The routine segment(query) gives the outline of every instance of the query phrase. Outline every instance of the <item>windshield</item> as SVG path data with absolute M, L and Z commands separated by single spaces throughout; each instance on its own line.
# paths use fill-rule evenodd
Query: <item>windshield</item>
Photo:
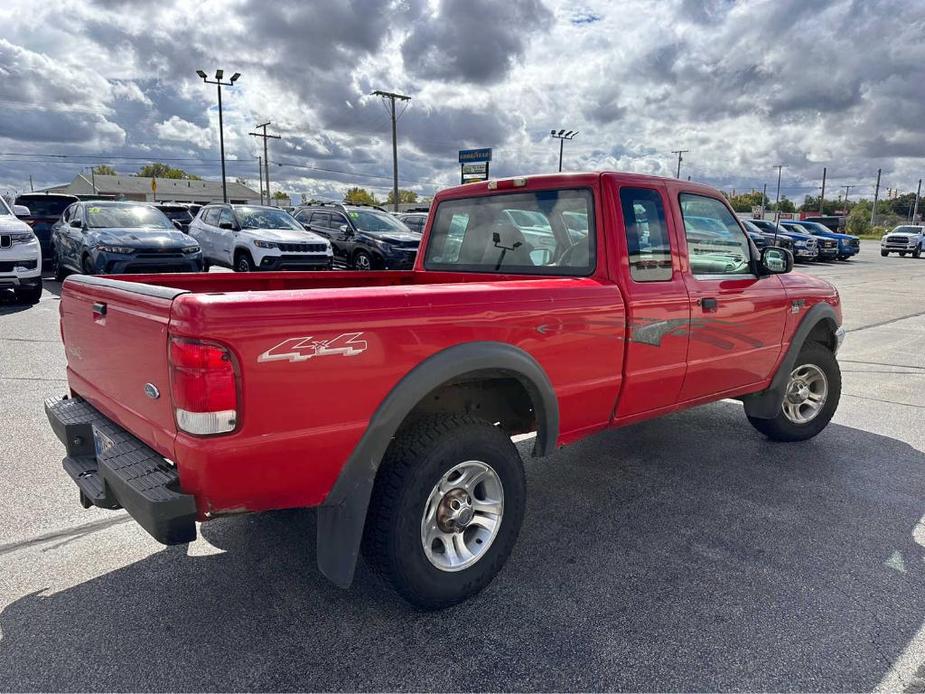
M 243 229 L 266 229 L 297 230 L 302 231 L 303 227 L 287 212 L 281 209 L 252 206 L 235 207 L 236 215 Z
M 31 216 L 40 217 L 59 217 L 63 213 L 64 209 L 77 200 L 77 198 L 56 196 L 34 195 L 23 195 L 16 198 L 16 204 L 25 206 L 29 208 Z
M 147 205 L 96 205 L 87 207 L 87 219 L 89 228 L 110 228 L 167 229 L 174 230 L 175 228 L 170 220 L 160 211 Z
M 0 205 L 0 216 L 7 216 L 12 215 L 12 212 L 8 205 L 6 199 L 0 197 L 0 202 L 3 202 Z
M 923 227 L 915 226 L 899 226 L 895 228 L 894 227 L 893 232 L 900 233 L 914 234 L 918 234 L 922 232 Z
M 369 233 L 408 232 L 410 231 L 407 226 L 387 213 L 372 210 L 358 209 L 348 209 L 347 212 L 357 229 L 363 232 Z

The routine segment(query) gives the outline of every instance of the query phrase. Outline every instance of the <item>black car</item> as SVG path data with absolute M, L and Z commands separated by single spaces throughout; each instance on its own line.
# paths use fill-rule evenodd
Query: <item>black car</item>
M 61 280 L 70 272 L 93 274 L 156 273 L 165 272 L 198 272 L 203 270 L 203 258 L 199 244 L 183 232 L 160 211 L 145 203 L 102 201 L 80 201 L 69 206 L 53 229 L 55 279 Z
M 782 236 L 777 236 L 762 229 L 755 224 L 751 220 L 743 219 L 738 220 L 743 224 L 749 237 L 753 242 L 758 250 L 768 246 L 775 246 L 792 250 L 792 242 L 788 237 Z
M 187 205 L 174 203 L 155 203 L 154 206 L 166 215 L 172 221 L 178 223 L 178 228 L 184 232 L 188 232 L 189 226 L 194 217 Z
M 361 270 L 380 269 L 409 269 L 413 266 L 421 235 L 413 232 L 399 220 L 380 207 L 331 203 L 325 203 L 301 207 L 293 216 L 308 230 L 319 234 L 331 240 L 335 260 L 349 268 Z
M 18 196 L 15 200 L 15 204 L 24 206 L 29 209 L 30 214 L 18 217 L 31 226 L 40 243 L 43 263 L 50 263 L 53 254 L 52 243 L 52 227 L 60 218 L 65 209 L 70 205 L 78 201 L 76 196 L 64 194 L 30 193 Z

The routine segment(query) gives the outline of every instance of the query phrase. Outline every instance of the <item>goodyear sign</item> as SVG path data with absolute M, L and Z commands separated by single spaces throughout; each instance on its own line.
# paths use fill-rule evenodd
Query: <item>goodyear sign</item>
M 492 148 L 482 148 L 480 149 L 461 150 L 458 152 L 460 164 L 483 162 L 490 162 L 492 158 Z

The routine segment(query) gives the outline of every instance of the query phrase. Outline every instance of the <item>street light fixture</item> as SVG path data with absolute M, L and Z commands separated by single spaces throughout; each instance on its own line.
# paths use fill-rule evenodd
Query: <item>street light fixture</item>
M 565 129 L 561 129 L 557 132 L 554 128 L 551 132 L 551 137 L 560 140 L 559 161 L 559 173 L 562 169 L 563 153 L 564 141 L 573 139 L 578 133 L 578 131 L 566 131 Z
M 195 72 L 206 84 L 217 84 L 219 116 L 220 145 L 221 159 L 222 179 L 223 201 L 228 202 L 227 189 L 223 129 L 222 86 L 233 86 L 236 81 L 240 77 L 240 73 L 234 73 L 229 82 L 222 82 L 224 73 L 222 69 L 216 69 L 215 80 L 208 80 L 206 73 L 200 69 Z

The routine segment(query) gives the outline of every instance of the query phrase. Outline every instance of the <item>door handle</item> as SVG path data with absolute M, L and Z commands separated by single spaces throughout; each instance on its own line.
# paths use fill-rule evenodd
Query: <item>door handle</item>
M 701 307 L 704 312 L 716 312 L 718 305 L 718 299 L 710 297 L 708 298 L 702 298 L 698 301 Z

